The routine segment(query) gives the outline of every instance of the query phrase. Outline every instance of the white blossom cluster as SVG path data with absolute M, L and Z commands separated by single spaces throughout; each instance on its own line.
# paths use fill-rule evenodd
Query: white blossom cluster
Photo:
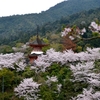
M 85 63 L 79 63 L 75 66 L 76 65 L 71 65 L 70 67 L 72 71 L 75 78 L 74 81 L 82 81 L 83 83 L 83 81 L 88 83 L 89 84 L 91 85 L 89 86 L 95 87 L 93 86 L 98 87 L 100 86 L 100 74 L 93 72 L 94 68 L 95 70 L 94 66 L 94 62 L 87 62 Z
M 52 82 L 58 82 L 58 80 L 56 76 L 52 76 L 52 77 L 47 76 L 48 80 L 46 82 L 50 87 L 51 83 Z
M 19 52 L 15 53 L 5 54 L 0 54 L 0 69 L 4 68 L 17 69 L 17 71 L 21 71 L 24 70 L 24 69 L 26 65 L 24 62 L 25 62 L 24 58 L 24 54 Z M 14 67 L 14 65 L 17 65 L 17 68 Z
M 90 71 L 95 67 L 93 66 L 94 62 L 87 62 L 85 63 L 79 63 L 75 66 L 76 65 L 70 65 L 70 69 L 71 69 L 75 78 L 74 82 L 75 81 L 77 80 L 80 81 L 88 81 L 88 76 L 89 78 L 88 74 L 92 72 Z
M 21 80 L 21 83 L 14 89 L 15 95 L 19 97 L 20 99 L 20 97 L 24 97 L 25 99 L 26 100 L 37 100 L 39 97 L 40 96 L 39 93 L 40 89 L 39 91 L 39 86 L 43 84 L 39 84 L 36 82 L 34 82 L 32 78 L 26 78 L 25 80 L 24 78 L 22 82 Z M 57 76 L 53 76 L 51 77 L 47 76 L 47 80 L 46 83 L 50 88 L 51 86 L 51 84 L 57 82 L 58 82 Z M 57 89 L 58 93 L 60 93 L 62 85 L 61 84 L 57 84 Z
M 96 48 L 92 49 L 91 48 L 87 48 L 87 51 L 85 52 L 75 53 L 71 50 L 69 50 L 62 52 L 57 52 L 53 49 L 48 50 L 46 53 L 46 55 L 42 55 L 38 57 L 38 58 L 35 62 L 35 66 L 32 66 L 31 68 L 36 70 L 36 72 L 42 71 L 43 72 L 47 71 L 46 70 L 46 68 L 47 68 L 54 62 L 56 62 L 62 64 L 62 65 L 67 64 L 70 62 L 70 63 L 73 62 L 80 61 L 78 62 L 89 61 L 94 61 L 98 59 L 100 59 L 100 48 Z
M 34 61 L 35 65 L 30 67 L 32 68 L 30 69 L 35 69 L 36 74 L 37 73 L 41 71 L 44 72 L 45 72 L 46 68 L 50 66 L 51 64 L 52 63 L 48 62 L 43 61 L 46 59 L 46 55 L 42 55 L 42 57 L 38 57 L 38 59 Z
M 62 84 L 57 84 L 57 89 L 59 94 L 61 91 Z
M 78 95 L 77 97 L 71 99 L 74 100 L 100 100 L 100 91 L 96 91 L 96 93 L 93 88 L 89 88 L 91 89 L 83 89 L 83 93 Z
M 70 32 L 71 32 L 71 28 L 65 28 L 63 32 L 61 32 L 61 35 L 62 37 L 65 36 Z
M 37 100 L 39 96 L 38 91 L 39 93 L 39 87 L 41 84 L 36 83 L 38 82 L 34 82 L 32 78 L 28 78 L 26 79 L 25 79 L 22 81 L 21 82 L 14 90 L 15 94 L 18 96 L 20 97 L 18 98 L 23 97 L 26 99 L 24 100 Z
M 85 62 L 79 63 L 76 65 L 71 65 L 70 68 L 72 70 L 74 78 L 73 81 L 77 81 L 84 82 L 89 84 L 88 88 L 83 90 L 83 93 L 78 95 L 77 97 L 73 98 L 73 100 L 100 100 L 100 91 L 96 91 L 92 88 L 96 87 L 99 88 L 100 86 L 100 73 L 95 73 L 94 61 L 89 61 L 91 62 Z
M 71 40 L 74 40 L 76 36 L 77 38 L 81 38 L 81 35 L 83 35 L 86 32 L 86 29 L 84 28 L 81 30 L 78 28 L 75 29 L 75 33 L 72 31 L 73 29 L 69 27 L 68 28 L 65 28 L 63 32 L 61 32 L 61 35 L 63 38 L 64 36 L 68 35 Z M 72 33 L 71 32 L 72 32 Z M 71 34 L 70 33 L 71 33 Z
M 91 22 L 91 25 L 88 27 L 90 28 L 92 32 L 96 32 L 100 34 L 100 25 L 99 25 L 95 22 Z
M 46 83 L 50 88 L 52 83 L 53 82 L 58 82 L 57 76 L 51 76 L 53 77 L 47 76 L 47 80 Z M 62 85 L 63 84 L 57 84 L 57 89 L 58 93 L 60 93 Z
M 20 61 L 14 63 L 17 65 L 17 69 L 16 67 L 18 73 L 20 71 L 24 71 L 24 70 L 26 66 L 25 59 L 21 59 Z

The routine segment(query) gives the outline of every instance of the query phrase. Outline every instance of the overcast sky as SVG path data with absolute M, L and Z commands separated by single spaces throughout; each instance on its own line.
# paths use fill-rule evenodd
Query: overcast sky
M 0 0 L 0 17 L 5 16 L 15 15 L 19 14 L 23 14 L 36 13 L 41 13 L 39 12 L 44 11 L 57 4 L 58 3 L 62 2 L 63 1 L 65 0 Z

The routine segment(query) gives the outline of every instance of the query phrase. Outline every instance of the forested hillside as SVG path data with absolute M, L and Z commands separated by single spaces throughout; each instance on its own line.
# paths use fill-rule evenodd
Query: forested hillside
M 43 28 L 44 28 L 45 25 L 47 25 L 51 27 L 52 29 L 52 26 L 50 26 L 53 21 L 54 23 L 59 22 L 58 23 L 62 22 L 60 23 L 67 21 L 69 23 L 70 23 L 72 19 L 75 23 L 76 25 L 77 21 L 75 22 L 76 19 L 79 15 L 81 18 L 79 19 L 83 21 L 84 17 L 86 16 L 86 17 L 90 16 L 91 12 L 92 11 L 88 12 L 88 16 L 84 15 L 84 13 L 78 14 L 75 13 L 77 13 L 83 11 L 88 11 L 88 10 L 100 7 L 100 0 L 67 0 L 69 1 L 65 1 L 58 4 L 53 7 L 52 7 L 46 11 L 42 12 L 38 14 L 32 14 L 22 15 L 18 15 L 6 17 L 1 17 L 0 20 L 0 44 L 8 44 L 15 41 L 15 43 L 17 39 L 19 41 L 23 41 L 23 42 L 28 40 L 28 36 L 29 37 L 32 35 L 30 34 L 35 34 L 34 30 L 36 27 L 36 25 L 40 25 L 41 27 L 43 25 Z M 58 20 L 61 19 L 59 18 L 63 18 L 60 21 L 60 22 L 55 20 Z M 71 16 L 70 18 L 70 15 L 74 14 L 76 15 Z M 43 30 L 42 28 L 42 32 L 44 32 Z M 21 36 L 19 39 L 19 35 Z M 93 18 L 94 18 L 95 14 L 94 17 L 92 14 Z M 53 25 L 56 26 L 56 25 L 57 24 Z M 50 28 L 49 32 L 51 30 Z M 78 16 L 76 17 L 74 16 Z M 54 21 L 57 21 L 55 22 L 54 22 Z M 48 23 L 46 24 L 44 23 Z
M 72 16 L 63 17 L 60 19 L 53 22 L 49 22 L 42 25 L 43 26 L 39 25 L 39 34 L 42 36 L 46 36 L 46 34 L 49 34 L 49 36 L 52 34 L 56 33 L 56 34 L 61 32 L 62 31 L 62 27 L 67 25 L 71 26 L 74 25 L 81 26 L 79 27 L 83 26 L 87 27 L 90 23 L 91 21 L 100 20 L 100 8 L 97 8 L 97 9 L 86 11 L 85 11 L 71 15 Z M 14 30 L 13 28 L 11 33 L 7 35 L 6 33 L 0 34 L 0 44 L 3 45 L 5 44 L 13 46 L 18 42 L 26 43 L 30 38 L 30 37 L 35 35 L 37 31 L 35 28 L 34 30 L 29 28 L 29 30 L 20 31 L 20 32 L 18 31 L 14 32 L 15 28 Z M 10 27 L 10 23 L 9 26 L 7 26 L 4 28 L 9 27 Z M 12 19 L 11 21 L 13 21 Z M 17 16 L 16 17 L 17 19 Z M 10 20 L 10 17 L 9 18 Z M 30 26 L 31 28 L 31 25 Z

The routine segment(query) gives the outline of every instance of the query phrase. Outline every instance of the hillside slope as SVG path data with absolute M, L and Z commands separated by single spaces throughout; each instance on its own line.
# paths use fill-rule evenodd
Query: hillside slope
M 75 14 L 82 11 L 92 9 L 100 7 L 100 0 L 67 0 L 69 1 L 65 1 L 58 4 L 53 7 L 52 7 L 46 11 L 43 12 L 38 14 L 34 14 L 18 15 L 6 17 L 1 17 L 0 20 L 0 44 L 3 44 L 8 43 L 7 40 L 13 41 L 16 40 L 17 37 L 18 39 L 20 32 L 23 37 L 24 33 L 26 37 L 26 33 L 29 36 L 28 34 L 33 32 L 36 27 L 37 24 L 41 26 L 45 24 L 44 23 L 50 22 L 50 23 L 60 19 L 62 17 L 68 17 L 69 15 Z M 72 20 L 75 16 L 76 15 L 74 15 L 73 16 Z M 1 41 L 3 40 L 4 42 Z

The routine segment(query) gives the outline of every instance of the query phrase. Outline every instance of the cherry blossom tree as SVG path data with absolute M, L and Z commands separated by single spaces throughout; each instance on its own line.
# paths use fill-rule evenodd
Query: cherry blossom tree
M 78 29 L 80 28 L 76 26 L 70 27 L 68 27 L 64 28 L 64 29 L 61 33 L 62 38 L 63 36 L 63 40 L 62 41 L 64 50 L 67 49 L 72 49 L 74 51 L 78 50 L 77 49 L 77 43 L 81 41 L 87 41 L 96 39 L 100 38 L 100 24 L 99 24 L 95 22 L 91 22 L 90 26 L 89 27 L 89 28 L 92 33 L 90 34 L 92 34 L 91 37 L 87 38 L 83 38 L 84 33 L 86 33 L 86 29 L 85 28 L 81 29 Z
M 71 99 L 74 100 L 100 100 L 100 91 L 95 92 L 92 87 L 91 89 L 90 87 L 89 91 L 88 89 L 84 89 L 82 94 L 80 94 L 76 97 Z
M 90 26 L 89 27 L 92 32 L 96 32 L 100 34 L 100 25 L 95 22 L 91 22 Z
M 20 71 L 24 70 L 24 69 L 26 66 L 25 62 L 24 64 L 25 60 L 24 58 L 25 58 L 23 53 L 19 52 L 16 53 L 4 54 L 0 54 L 0 69 L 4 68 L 17 69 L 15 70 Z M 15 65 L 17 65 L 17 68 L 15 68 Z
M 38 91 L 39 93 L 39 87 L 41 84 L 36 83 L 38 82 L 34 82 L 32 78 L 26 78 L 28 79 L 23 79 L 23 81 L 21 81 L 21 82 L 14 90 L 14 91 L 17 97 L 18 95 L 20 99 L 20 97 L 23 97 L 27 100 L 37 100 L 39 96 Z
M 35 64 L 36 65 L 30 67 L 33 69 L 36 69 L 36 72 L 41 72 L 39 71 L 45 72 L 48 67 L 53 63 L 56 62 L 62 64 L 60 65 L 69 64 L 75 62 L 90 61 L 94 61 L 100 59 L 100 48 L 96 48 L 92 49 L 91 48 L 87 48 L 87 51 L 85 52 L 75 53 L 71 50 L 69 50 L 61 52 L 57 52 L 53 49 L 48 50 L 46 54 L 47 55 L 42 55 L 38 57 L 38 59 L 34 62 Z
M 64 50 L 69 49 L 73 49 L 71 50 L 75 51 L 77 45 L 76 44 L 77 41 L 81 39 L 82 39 L 82 34 L 83 36 L 86 31 L 86 29 L 85 28 L 81 29 L 78 29 L 80 28 L 75 26 L 71 28 L 69 27 L 64 28 L 64 29 L 61 33 L 62 38 L 63 36 L 63 40 L 62 41 Z
M 52 76 L 52 77 L 47 76 L 48 80 L 47 79 L 46 84 L 48 84 L 50 86 L 52 82 L 58 82 L 57 77 L 56 76 Z

